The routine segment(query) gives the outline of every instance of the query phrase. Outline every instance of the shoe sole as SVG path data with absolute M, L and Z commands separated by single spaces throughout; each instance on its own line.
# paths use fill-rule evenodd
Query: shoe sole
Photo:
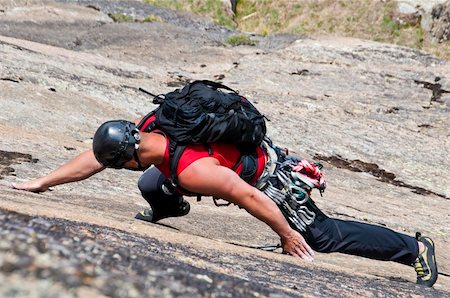
M 433 261 L 434 267 L 435 275 L 432 274 L 429 280 L 424 281 L 420 280 L 416 283 L 431 287 L 436 283 L 438 276 L 438 270 L 437 263 L 435 257 L 435 247 L 434 243 L 431 238 L 427 237 L 421 237 L 420 240 L 427 248 L 430 251 L 426 253 L 431 253 L 432 263 Z

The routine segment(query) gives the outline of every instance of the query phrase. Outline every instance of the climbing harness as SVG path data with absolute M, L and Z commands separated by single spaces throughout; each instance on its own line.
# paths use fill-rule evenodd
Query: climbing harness
M 316 208 L 310 196 L 311 189 L 317 188 L 322 194 L 326 186 L 323 175 L 319 170 L 323 167 L 318 164 L 311 164 L 305 160 L 301 160 L 295 157 L 287 155 L 287 150 L 274 146 L 270 140 L 266 138 L 263 145 L 268 156 L 265 172 L 257 182 L 257 187 L 276 203 L 291 226 L 301 232 L 305 232 L 307 226 L 313 223 L 316 215 L 314 211 Z

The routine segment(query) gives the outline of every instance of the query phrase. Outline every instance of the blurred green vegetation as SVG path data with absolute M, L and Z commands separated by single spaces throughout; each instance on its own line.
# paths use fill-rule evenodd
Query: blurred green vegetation
M 135 18 L 131 16 L 125 14 L 119 13 L 110 13 L 109 16 L 110 17 L 112 18 L 114 22 L 120 22 L 118 23 L 127 22 L 135 22 Z
M 145 2 L 157 6 L 190 12 L 211 18 L 218 24 L 243 31 L 266 35 L 276 33 L 290 33 L 310 36 L 327 35 L 352 37 L 395 44 L 423 50 L 442 58 L 450 59 L 450 42 L 432 44 L 420 24 L 420 19 L 411 22 L 399 20 L 395 15 L 396 1 L 392 0 L 381 1 L 377 0 L 304 0 L 300 1 L 282 0 L 237 0 L 236 15 L 227 14 L 222 0 L 142 0 Z
M 256 45 L 256 41 L 252 39 L 248 36 L 243 34 L 238 34 L 240 35 L 233 35 L 228 38 L 225 42 L 233 46 L 246 45 L 252 46 Z
M 133 17 L 126 14 L 118 13 L 112 13 L 108 14 L 113 20 L 115 22 L 123 23 L 124 22 L 160 22 L 162 21 L 160 17 L 155 15 L 149 15 L 147 16 L 143 19 L 137 19 Z

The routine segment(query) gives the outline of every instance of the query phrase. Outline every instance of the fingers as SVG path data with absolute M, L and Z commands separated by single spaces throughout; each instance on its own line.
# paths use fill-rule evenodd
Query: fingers
M 298 247 L 296 247 L 297 254 L 304 260 L 311 262 L 314 260 L 314 254 L 310 248 L 308 249 L 309 246 L 305 243 L 306 244 Z
M 306 244 L 306 248 L 308 253 L 311 258 L 314 258 L 315 254 L 311 247 L 310 246 Z
M 311 258 L 314 258 L 314 252 L 311 247 L 307 244 L 303 237 L 302 236 L 300 241 L 302 252 L 306 255 Z
M 15 183 L 11 183 L 12 188 L 20 190 L 21 190 L 25 189 L 23 187 L 24 183 L 19 183 L 21 184 Z
M 23 190 L 37 193 L 46 191 L 48 188 L 43 186 L 39 183 L 37 181 L 31 180 L 32 181 L 28 181 L 21 183 L 11 183 L 11 187 L 18 190 Z
M 313 258 L 312 258 L 306 254 L 302 251 L 298 249 L 297 248 L 296 253 L 292 254 L 294 256 L 299 257 L 303 260 L 308 262 L 312 262 L 313 260 Z
M 284 252 L 288 254 L 296 257 L 300 257 L 302 259 L 306 261 L 312 262 L 314 259 L 314 252 L 311 247 L 307 244 L 305 240 L 298 232 L 294 232 L 290 238 L 284 243 L 283 248 Z
M 305 250 L 299 249 L 300 248 L 295 248 L 293 251 L 289 252 L 284 252 L 287 254 L 292 256 L 301 258 L 303 260 L 308 262 L 312 262 L 314 260 L 312 256 Z
M 283 251 L 284 253 L 295 257 L 298 257 L 306 261 L 311 262 L 314 260 L 314 253 L 304 246 L 300 246 L 302 245 L 294 247 L 293 248 L 289 250 Z

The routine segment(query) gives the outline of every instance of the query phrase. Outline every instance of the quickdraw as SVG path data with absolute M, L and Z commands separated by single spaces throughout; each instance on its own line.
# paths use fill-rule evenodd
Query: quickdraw
M 305 232 L 307 226 L 313 223 L 316 215 L 307 205 L 310 203 L 311 199 L 309 195 L 310 187 L 299 179 L 298 173 L 292 171 L 292 164 L 290 160 L 286 160 L 282 163 L 281 163 L 275 173 L 267 183 L 267 185 L 263 190 L 264 193 L 276 203 L 289 223 L 300 231 Z

